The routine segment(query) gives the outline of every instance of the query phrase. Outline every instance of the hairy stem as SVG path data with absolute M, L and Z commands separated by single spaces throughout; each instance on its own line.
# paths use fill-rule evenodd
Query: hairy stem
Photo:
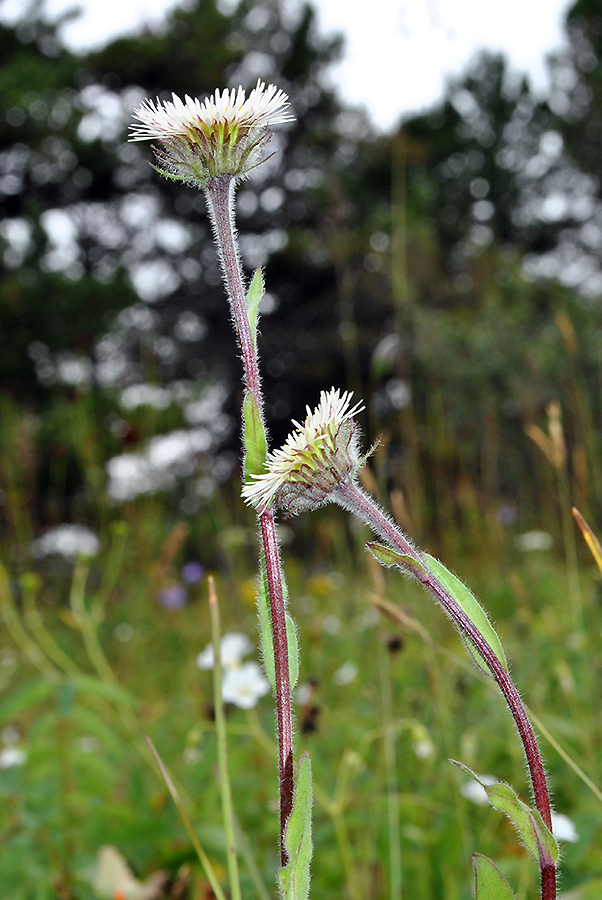
M 282 865 L 286 865 L 287 857 L 284 847 L 284 829 L 293 806 L 293 757 L 292 718 L 289 673 L 289 661 L 282 574 L 274 518 L 272 512 L 266 511 L 260 515 L 261 534 L 265 554 L 271 615 L 275 662 L 279 751 L 280 812 L 280 844 Z M 263 397 L 261 389 L 257 352 L 249 324 L 246 295 L 241 269 L 234 220 L 234 196 L 235 182 L 233 176 L 223 176 L 210 182 L 206 189 L 206 197 L 222 266 L 223 274 L 243 363 L 245 384 L 254 397 L 263 422 Z
M 353 512 L 398 551 L 414 559 L 420 566 L 416 573 L 418 578 L 440 603 L 449 617 L 453 620 L 462 634 L 468 638 L 483 660 L 501 690 L 515 722 L 524 748 L 531 779 L 535 803 L 547 827 L 552 830 L 550 802 L 546 778 L 538 743 L 531 723 L 519 694 L 510 676 L 480 632 L 452 596 L 430 571 L 420 574 L 423 566 L 427 568 L 420 553 L 368 495 L 350 478 L 339 485 L 333 497 L 345 508 Z M 556 900 L 556 872 L 554 864 L 541 861 L 541 876 L 542 900 Z

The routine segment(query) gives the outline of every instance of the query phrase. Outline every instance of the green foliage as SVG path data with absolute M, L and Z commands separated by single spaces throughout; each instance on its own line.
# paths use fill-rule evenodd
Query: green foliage
M 506 880 L 492 861 L 486 857 L 479 854 L 474 854 L 473 861 L 475 876 L 475 894 L 476 900 L 515 900 L 515 896 L 512 891 Z
M 257 586 L 257 601 L 260 629 L 260 643 L 265 671 L 274 694 L 276 694 L 276 684 L 275 661 L 268 582 L 264 556 L 262 551 L 260 562 L 260 573 Z M 289 683 L 292 690 L 297 683 L 299 675 L 299 651 L 297 631 L 294 620 L 287 610 L 285 614 L 289 664 Z M 285 606 L 288 600 L 288 588 L 283 575 L 282 582 Z
M 429 574 L 439 582 L 486 641 L 503 667 L 507 670 L 507 662 L 500 639 L 493 628 L 485 611 L 468 588 L 438 560 L 426 553 L 420 553 L 420 562 L 413 557 L 398 552 L 386 546 L 370 542 L 366 545 L 376 558 L 385 566 L 395 566 L 414 576 L 426 586 Z M 478 667 L 485 673 L 490 674 L 481 657 L 471 642 L 462 631 L 461 626 L 454 620 L 455 624 L 466 639 L 466 646 Z
M 263 275 L 261 267 L 259 265 L 255 272 L 248 290 L 247 299 L 249 322 L 254 345 L 258 344 L 257 343 L 258 307 L 265 292 Z
M 486 784 L 482 782 L 476 774 L 467 767 L 458 762 L 452 761 L 455 765 L 481 785 L 494 809 L 504 812 L 515 826 L 524 845 L 535 861 L 547 864 L 556 863 L 559 857 L 559 852 L 557 844 L 552 834 L 543 821 L 540 813 L 535 809 L 525 804 L 508 784 L 502 783 Z
M 251 475 L 260 474 L 263 470 L 267 452 L 267 439 L 260 411 L 253 393 L 247 389 L 243 405 L 243 436 L 245 451 L 245 480 L 248 480 Z
M 450 594 L 486 641 L 501 664 L 507 670 L 507 663 L 505 655 L 500 639 L 493 628 L 485 611 L 470 590 L 438 560 L 426 553 L 422 553 L 420 558 L 425 561 L 426 568 L 431 572 Z M 474 660 L 483 671 L 488 673 L 488 670 L 476 650 L 468 640 L 467 646 Z
M 313 848 L 312 839 L 312 812 L 313 798 L 311 764 L 308 754 L 303 754 L 300 760 L 295 788 L 293 809 L 286 826 L 284 844 L 288 859 L 287 863 L 278 873 L 280 893 L 283 900 L 309 900 L 310 866 Z

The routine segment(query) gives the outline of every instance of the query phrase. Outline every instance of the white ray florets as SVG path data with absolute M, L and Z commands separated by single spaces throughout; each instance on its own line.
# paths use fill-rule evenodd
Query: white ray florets
M 273 85 L 267 86 L 260 79 L 247 98 L 244 88 L 218 91 L 204 101 L 186 95 L 184 101 L 174 93 L 171 101 L 146 100 L 132 113 L 137 123 L 131 126 L 130 141 L 159 139 L 165 148 L 155 149 L 159 171 L 169 177 L 205 186 L 209 181 L 222 175 L 242 177 L 261 162 L 260 152 L 271 137 L 271 126 L 294 120 L 294 116 L 289 112 L 288 95 Z
M 296 430 L 291 433 L 282 447 L 268 454 L 266 462 L 266 472 L 256 476 L 242 488 L 243 498 L 260 511 L 275 506 L 282 508 L 289 515 L 329 502 L 334 491 L 345 478 L 353 478 L 366 459 L 359 452 L 359 426 L 352 418 L 365 407 L 360 402 L 351 407 L 352 393 L 333 390 L 321 392 L 320 403 L 313 412 L 307 406 L 307 416 L 302 425 L 293 420 Z

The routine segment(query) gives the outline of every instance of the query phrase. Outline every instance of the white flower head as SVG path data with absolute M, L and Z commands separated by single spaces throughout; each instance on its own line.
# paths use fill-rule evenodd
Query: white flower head
M 228 669 L 225 673 L 222 685 L 222 695 L 224 702 L 233 704 L 244 709 L 250 709 L 256 706 L 259 698 L 267 694 L 270 689 L 269 682 L 263 673 L 259 664 L 251 661 L 242 664 L 235 668 Z
M 0 769 L 6 769 L 18 766 L 22 766 L 26 762 L 27 756 L 26 751 L 14 746 L 7 746 L 0 751 Z
M 243 657 L 253 650 L 253 645 L 247 636 L 241 633 L 227 633 L 222 636 L 220 644 L 220 658 L 223 669 L 231 669 L 240 666 Z M 215 656 L 212 644 L 209 644 L 197 657 L 196 664 L 201 669 L 212 669 L 215 664 Z
M 174 93 L 171 101 L 146 100 L 132 113 L 137 122 L 132 127 L 130 142 L 157 139 L 163 144 L 162 148 L 153 147 L 157 160 L 157 170 L 167 177 L 203 187 L 221 176 L 242 178 L 263 161 L 261 153 L 271 136 L 271 126 L 291 121 L 295 118 L 290 114 L 287 94 L 272 85 L 267 86 L 259 80 L 247 98 L 244 88 L 218 90 L 204 102 L 186 95 L 183 101 Z
M 340 394 L 339 389 L 321 393 L 319 406 L 312 412 L 307 406 L 307 416 L 302 425 L 293 420 L 296 430 L 290 434 L 282 448 L 269 453 L 266 460 L 267 471 L 252 478 L 243 488 L 242 494 L 246 501 L 261 511 L 274 506 L 282 508 L 290 516 L 303 510 L 315 508 L 334 499 L 333 494 L 344 479 L 353 479 L 367 458 L 359 453 L 359 427 L 352 417 L 364 408 L 361 402 L 351 406 L 352 393 L 347 392 Z

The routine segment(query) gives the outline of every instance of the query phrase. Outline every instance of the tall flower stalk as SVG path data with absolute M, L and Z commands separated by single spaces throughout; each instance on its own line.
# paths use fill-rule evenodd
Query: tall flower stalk
M 418 579 L 442 607 L 467 643 L 477 664 L 495 679 L 514 719 L 522 742 L 530 774 L 535 804 L 542 823 L 536 821 L 525 806 L 526 824 L 517 825 L 526 844 L 531 837 L 540 866 L 542 900 L 556 900 L 556 852 L 553 836 L 549 792 L 537 739 L 523 703 L 510 675 L 501 643 L 486 615 L 469 590 L 437 560 L 418 550 L 369 495 L 359 486 L 357 476 L 366 459 L 359 451 L 359 428 L 353 417 L 361 408 L 360 404 L 351 407 L 351 395 L 334 390 L 322 393 L 319 405 L 313 412 L 308 408 L 306 418 L 287 439 L 283 447 L 270 453 L 267 458 L 265 472 L 255 476 L 243 489 L 244 498 L 262 513 L 280 508 L 288 515 L 334 502 L 358 517 L 385 541 L 385 545 L 367 544 L 383 565 L 395 566 Z
M 245 498 L 258 512 L 262 546 L 258 596 L 265 668 L 277 698 L 279 750 L 281 872 L 278 880 L 283 900 L 308 900 L 311 851 L 311 769 L 307 756 L 301 757 L 297 781 L 294 786 L 291 690 L 297 671 L 295 632 L 286 609 L 286 593 L 274 517 L 279 508 L 289 516 L 333 501 L 363 520 L 385 543 L 367 545 L 382 565 L 395 566 L 419 580 L 441 606 L 465 640 L 476 663 L 496 680 L 514 719 L 525 751 L 533 789 L 535 810 L 524 804 L 507 784 L 485 787 L 491 803 L 511 817 L 527 848 L 540 863 L 542 900 L 555 900 L 557 847 L 553 837 L 549 794 L 538 744 L 529 718 L 510 675 L 501 642 L 476 598 L 455 576 L 429 554 L 419 551 L 359 485 L 357 476 L 367 457 L 360 453 L 359 428 L 354 417 L 363 407 L 352 403 L 351 393 L 323 392 L 319 404 L 294 431 L 281 448 L 268 453 L 257 347 L 257 313 L 264 286 L 259 268 L 247 289 L 244 282 L 234 220 L 234 198 L 237 182 L 263 161 L 273 125 L 292 120 L 286 95 L 273 86 L 259 82 L 247 99 L 244 89 L 218 91 L 206 101 L 174 96 L 167 102 L 146 100 L 136 111 L 131 141 L 158 139 L 162 146 L 154 148 L 158 171 L 166 177 L 204 189 L 244 370 L 243 439 L 245 454 Z M 492 895 L 479 889 L 479 876 L 488 881 L 494 869 L 500 890 L 496 898 L 513 896 L 492 862 L 482 857 L 475 861 L 477 900 Z
M 244 411 L 250 410 L 251 428 L 246 417 L 243 426 L 243 439 L 247 456 L 253 458 L 252 470 L 262 464 L 262 448 L 265 444 L 264 402 L 261 388 L 255 326 L 250 320 L 248 296 L 243 277 L 235 226 L 234 198 L 237 182 L 265 160 L 264 150 L 271 137 L 271 129 L 276 124 L 292 121 L 287 95 L 272 85 L 268 86 L 259 81 L 248 97 L 243 89 L 218 91 L 204 102 L 186 96 L 184 102 L 174 94 L 171 101 L 147 100 L 133 113 L 137 122 L 130 137 L 132 141 L 158 139 L 162 146 L 153 147 L 157 162 L 156 169 L 166 177 L 204 189 L 243 365 L 246 393 Z M 259 514 L 260 527 L 270 608 L 273 650 L 263 647 L 264 653 L 273 655 L 279 743 L 280 816 L 280 841 L 282 866 L 287 862 L 284 835 L 293 804 L 293 740 L 288 646 L 284 583 L 273 513 L 266 509 Z

